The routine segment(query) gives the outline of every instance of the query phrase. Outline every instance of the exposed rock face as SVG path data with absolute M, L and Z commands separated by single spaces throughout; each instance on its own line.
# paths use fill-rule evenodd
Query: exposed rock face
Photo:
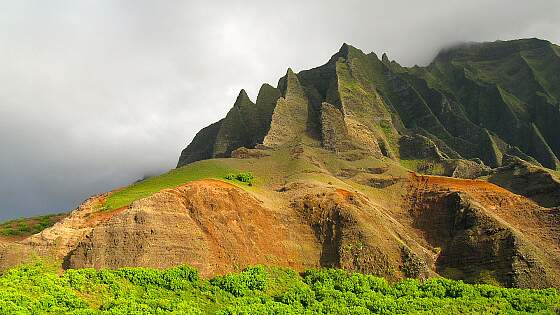
M 293 181 L 272 191 L 261 186 L 257 195 L 225 182 L 214 180 L 195 181 L 172 189 L 166 189 L 123 208 L 108 212 L 99 207 L 102 196 L 89 199 L 66 219 L 40 233 L 20 242 L 0 245 L 0 267 L 5 268 L 38 254 L 64 260 L 63 268 L 114 268 L 126 266 L 170 267 L 180 264 L 188 264 L 198 268 L 203 276 L 211 276 L 256 264 L 287 266 L 298 270 L 314 267 L 338 267 L 386 277 L 393 280 L 409 277 L 425 278 L 440 275 L 472 282 L 487 282 L 516 287 L 547 287 L 560 285 L 560 210 L 543 208 L 529 200 L 485 181 L 414 175 L 395 177 L 390 168 L 372 167 L 343 172 L 348 180 L 362 183 L 380 192 L 390 193 L 392 198 L 375 199 L 378 193 L 369 194 L 311 181 Z M 307 154 L 305 150 L 293 159 L 302 159 Z M 252 159 L 251 163 L 259 163 L 262 159 Z M 260 200 L 260 195 L 271 199 Z M 378 202 L 389 202 L 385 207 Z
M 446 159 L 447 157 L 443 155 L 439 150 L 434 142 L 428 138 L 418 134 L 411 136 L 405 136 L 401 137 L 399 141 L 400 147 L 400 152 L 401 158 L 418 159 L 432 160 L 439 161 Z
M 49 254 L 58 259 L 65 257 L 71 250 L 73 250 L 80 240 L 91 231 L 93 227 L 100 223 L 109 219 L 114 215 L 120 212 L 119 210 L 101 215 L 95 215 L 102 209 L 102 205 L 107 194 L 95 196 L 88 199 L 84 202 L 67 217 L 50 228 L 45 230 L 22 241 L 23 245 L 29 245 L 42 254 Z
M 347 150 L 351 145 L 348 140 L 348 132 L 343 113 L 333 105 L 323 101 L 321 111 L 321 131 L 322 145 L 327 149 L 336 152 Z
M 295 142 L 307 133 L 309 117 L 309 102 L 304 90 L 299 81 L 295 73 L 289 68 L 285 80 L 286 84 L 284 97 L 280 98 L 277 103 L 273 113 L 270 128 L 262 143 L 267 146 L 274 147 L 289 143 Z
M 91 230 L 97 225 L 108 220 L 113 216 L 121 212 L 123 209 L 118 209 L 111 212 L 101 213 L 103 203 L 108 193 L 90 197 L 66 217 L 52 226 L 36 234 L 17 242 L 3 242 L 0 239 L 0 271 L 15 265 L 28 262 L 38 257 L 48 257 L 57 261 L 64 259 Z
M 486 281 L 514 287 L 549 287 L 558 285 L 560 261 L 559 210 L 543 208 L 526 199 L 486 182 L 426 176 L 412 176 L 391 184 L 406 187 L 407 195 L 399 209 L 385 210 L 372 202 L 364 195 L 343 189 L 295 182 L 277 191 L 278 197 L 290 203 L 275 210 L 237 187 L 220 181 L 205 180 L 166 190 L 134 203 L 129 207 L 90 227 L 65 255 L 65 268 L 141 266 L 167 267 L 185 263 L 197 267 L 206 277 L 254 264 L 274 264 L 299 269 L 314 267 L 337 267 L 397 279 L 407 276 L 425 278 L 438 274 L 471 282 Z
M 390 279 L 397 279 L 403 276 L 408 276 L 407 271 L 403 270 L 404 259 L 402 255 L 403 248 L 409 251 L 410 255 L 421 255 L 422 268 L 415 277 L 427 277 L 434 274 L 427 266 L 433 264 L 432 257 L 424 254 L 420 245 L 410 238 L 402 239 L 394 235 L 400 235 L 404 237 L 407 233 L 401 225 L 391 222 L 391 218 L 370 203 L 364 196 L 341 189 L 337 190 L 328 194 L 320 193 L 307 193 L 293 200 L 292 205 L 313 229 L 317 240 L 321 245 L 320 265 L 324 267 L 335 267 L 383 276 Z M 411 248 L 418 254 L 413 254 L 409 249 Z M 373 226 L 370 222 L 376 222 Z
M 405 230 L 380 211 L 363 196 L 344 190 L 294 183 L 279 193 L 291 199 L 290 206 L 273 212 L 260 201 L 237 187 L 220 181 L 204 180 L 161 192 L 139 201 L 105 221 L 89 229 L 64 257 L 64 268 L 116 268 L 126 266 L 170 267 L 180 264 L 188 264 L 198 268 L 203 276 L 211 276 L 249 265 L 264 264 L 287 266 L 297 269 L 316 267 L 339 267 L 398 279 L 406 274 L 402 267 L 405 258 L 414 257 L 422 264 L 416 276 L 425 277 L 436 275 L 428 266 L 433 265 L 432 256 L 423 254 L 421 246 L 409 237 L 404 240 L 386 235 L 407 234 Z M 403 258 L 402 250 L 407 250 L 409 255 Z M 374 227 L 369 222 L 378 222 Z
M 409 189 L 409 200 L 413 217 L 412 225 L 422 230 L 429 243 L 442 250 L 436 264 L 437 272 L 447 277 L 460 278 L 470 281 L 489 277 L 497 283 L 517 287 L 543 287 L 558 286 L 560 275 L 557 271 L 560 265 L 560 240 L 556 234 L 559 229 L 557 223 L 560 218 L 558 210 L 543 208 L 523 198 L 482 181 L 470 181 L 420 176 L 414 178 Z
M 242 159 L 257 158 L 261 158 L 269 155 L 267 152 L 261 149 L 250 149 L 243 147 L 239 147 L 241 148 L 236 149 L 231 153 L 231 157 L 234 158 Z
M 547 266 L 532 252 L 539 250 L 527 242 L 512 230 L 488 214 L 481 205 L 470 201 L 459 193 L 452 193 L 444 198 L 442 213 L 431 213 L 430 217 L 418 217 L 419 222 L 434 220 L 434 215 L 442 220 L 437 223 L 441 230 L 436 230 L 431 236 L 437 239 L 438 244 L 443 248 L 442 253 L 437 263 L 438 272 L 442 274 L 458 272 L 467 279 L 489 276 L 494 277 L 498 283 L 504 283 L 508 286 L 521 287 L 532 287 L 536 285 L 543 288 L 553 286 L 555 281 L 546 270 Z M 427 231 L 431 229 L 426 226 Z
M 491 168 L 483 164 L 481 160 L 475 161 L 460 159 L 447 159 L 443 161 L 444 167 L 444 175 L 447 176 L 461 178 L 469 179 L 473 179 L 484 176 L 488 175 L 492 172 Z

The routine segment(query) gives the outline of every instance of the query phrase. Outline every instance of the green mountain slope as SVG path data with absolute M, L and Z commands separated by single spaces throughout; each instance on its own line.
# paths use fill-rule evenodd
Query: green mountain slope
M 534 39 L 463 45 L 440 52 L 433 62 L 426 67 L 405 68 L 384 56 L 380 59 L 373 53 L 367 54 L 346 44 L 323 66 L 294 74 L 291 70 L 279 81 L 277 90 L 268 86 L 269 91 L 280 91 L 282 96 L 268 98 L 266 104 L 253 104 L 243 91 L 227 117 L 220 122 L 219 132 L 214 125 L 202 131 L 184 151 L 177 165 L 181 166 L 196 160 L 225 156 L 236 148 L 243 146 L 251 148 L 260 143 L 276 145 L 274 139 L 290 133 L 307 135 L 311 140 L 340 153 L 353 151 L 396 159 L 401 156 L 401 140 L 405 136 L 429 138 L 442 154 L 435 160 L 473 160 L 491 167 L 501 166 L 504 155 L 515 156 L 532 163 L 559 170 L 560 140 L 556 135 L 560 117 L 559 99 L 560 83 L 558 73 L 560 62 L 558 47 L 546 41 Z M 200 149 L 198 143 L 213 144 L 212 148 Z M 405 143 L 404 150 L 410 153 Z

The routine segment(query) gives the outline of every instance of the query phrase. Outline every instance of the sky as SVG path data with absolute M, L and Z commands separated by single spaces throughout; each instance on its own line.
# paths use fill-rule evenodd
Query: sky
M 233 104 L 240 89 L 244 88 L 254 101 L 261 83 L 275 84 L 290 66 L 296 72 L 323 64 L 346 42 L 367 52 L 384 53 L 404 65 L 427 65 L 440 49 L 463 42 L 504 40 L 517 38 L 536 37 L 560 44 L 560 2 L 556 0 L 511 1 L 471 0 L 378 1 L 374 0 L 259 1 L 87 0 L 51 1 L 0 0 L 0 220 L 48 213 L 69 212 L 89 196 L 123 186 L 143 177 L 160 173 L 175 167 L 181 151 L 201 128 L 222 118 Z

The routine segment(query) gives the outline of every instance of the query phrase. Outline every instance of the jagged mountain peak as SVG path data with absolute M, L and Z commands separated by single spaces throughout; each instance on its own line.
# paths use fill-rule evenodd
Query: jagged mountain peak
M 383 53 L 382 56 L 382 61 L 385 63 L 389 63 L 390 61 L 387 55 L 387 53 Z
M 349 44 L 345 43 L 343 43 L 338 51 L 330 58 L 329 62 L 335 62 L 340 58 L 347 60 L 354 58 L 361 55 L 364 55 L 363 51 Z
M 254 105 L 250 99 L 245 89 L 241 89 L 238 95 L 234 104 L 235 107 L 240 107 L 247 104 L 252 104 Z

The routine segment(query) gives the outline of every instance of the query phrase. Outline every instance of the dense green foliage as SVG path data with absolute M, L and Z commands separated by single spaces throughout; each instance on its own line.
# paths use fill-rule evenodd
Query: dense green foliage
M 124 268 L 116 270 L 97 270 L 91 269 L 69 270 L 60 276 L 53 270 L 49 271 L 42 262 L 9 270 L 0 277 L 0 314 L 55 313 L 94 314 L 352 314 L 437 313 L 441 314 L 460 313 L 510 313 L 514 314 L 531 313 L 552 314 L 559 311 L 560 295 L 555 289 L 531 290 L 498 288 L 488 285 L 469 285 L 462 282 L 443 279 L 432 279 L 424 282 L 408 279 L 392 285 L 382 278 L 332 269 L 306 271 L 300 275 L 290 270 L 276 268 L 250 267 L 239 273 L 233 273 L 208 280 L 200 279 L 195 269 L 183 266 L 164 270 L 145 268 Z
M 251 184 L 251 182 L 254 178 L 253 174 L 250 172 L 242 172 L 240 173 L 234 174 L 232 173 L 225 176 L 225 179 L 230 180 L 236 180 L 245 183 Z
M 165 188 L 171 188 L 185 184 L 188 182 L 208 178 L 222 178 L 233 170 L 229 168 L 223 163 L 218 160 L 208 160 L 197 162 L 183 167 L 172 170 L 170 172 L 141 181 L 125 188 L 114 192 L 108 196 L 104 205 L 106 210 L 113 210 L 130 204 L 134 201 L 151 195 Z
M 47 215 L 28 218 L 17 219 L 8 221 L 0 224 L 0 235 L 7 236 L 28 236 L 39 232 L 53 225 L 60 220 L 66 216 L 66 214 L 50 214 L 52 215 Z

